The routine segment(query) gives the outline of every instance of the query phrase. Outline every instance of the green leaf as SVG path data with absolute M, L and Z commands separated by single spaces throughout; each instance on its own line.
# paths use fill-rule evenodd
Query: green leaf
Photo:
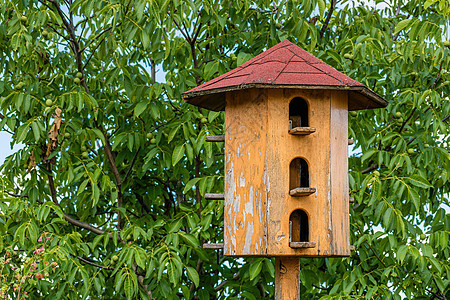
M 394 33 L 394 35 L 398 35 L 397 34 L 408 26 L 410 25 L 410 23 L 414 20 L 410 19 L 406 19 L 401 21 L 396 25 Z
M 419 212 L 420 208 L 420 197 L 418 193 L 413 189 L 409 187 L 408 188 L 408 196 L 410 201 L 412 201 L 417 212 Z
M 186 241 L 186 243 L 195 248 L 200 246 L 198 239 L 196 238 L 191 234 L 180 231 L 180 234 L 182 238 Z
M 185 144 L 181 144 L 183 145 L 177 145 L 174 150 L 173 152 L 172 159 L 172 165 L 175 166 L 181 159 L 184 155 L 185 151 Z
M 133 299 L 134 291 L 135 288 L 134 287 L 133 281 L 130 275 L 128 275 L 125 277 L 124 284 L 124 288 L 125 294 L 127 299 Z
M 170 143 L 175 136 L 177 132 L 181 126 L 181 124 L 177 126 L 172 129 L 168 136 L 168 143 Z
M 406 245 L 402 245 L 398 248 L 397 253 L 397 260 L 401 263 L 403 263 L 404 260 L 408 250 L 408 246 Z
M 40 132 L 38 124 L 36 122 L 32 122 L 34 123 L 31 123 L 31 125 L 35 139 L 36 142 L 38 142 L 40 137 Z
M 251 59 L 253 57 L 249 54 L 244 52 L 239 52 L 238 56 L 237 57 L 237 66 L 239 66 Z
M 371 149 L 367 151 L 362 155 L 361 159 L 361 163 L 363 163 L 378 151 L 374 149 Z
M 323 0 L 318 0 L 319 12 L 319 16 L 320 18 L 323 17 L 325 9 L 325 1 Z
M 195 269 L 191 267 L 187 266 L 186 265 L 186 270 L 188 277 L 194 284 L 197 288 L 199 285 L 199 275 Z
M 417 174 L 414 174 L 407 178 L 407 179 L 410 183 L 418 187 L 423 188 L 429 188 L 433 186 L 426 180 L 426 179 L 421 176 Z
M 194 178 L 189 181 L 185 186 L 184 190 L 183 191 L 184 194 L 190 190 L 191 190 L 193 186 L 201 180 L 201 178 L 199 177 L 195 178 Z
M 439 0 L 426 0 L 424 4 L 424 9 L 426 9 L 430 6 L 437 2 Z
M 147 102 L 146 101 L 142 101 L 138 103 L 134 109 L 134 114 L 137 118 L 138 117 L 146 110 L 147 106 Z
M 97 128 L 92 128 L 94 129 L 91 129 L 100 139 L 102 142 L 104 146 L 106 142 L 105 139 L 105 138 L 102 132 Z
M 250 280 L 252 280 L 258 276 L 261 271 L 263 264 L 263 259 L 258 259 L 257 261 L 252 263 L 249 270 L 250 278 Z
M 85 291 L 88 291 L 90 286 L 90 282 L 88 274 L 86 270 L 84 269 L 86 268 L 80 268 L 81 275 L 83 280 L 83 284 Z

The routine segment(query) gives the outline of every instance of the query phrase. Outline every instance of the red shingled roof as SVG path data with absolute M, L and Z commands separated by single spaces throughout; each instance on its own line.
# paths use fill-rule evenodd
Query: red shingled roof
M 236 68 L 222 75 L 184 93 L 183 96 L 186 102 L 213 110 L 223 110 L 225 105 L 224 93 L 228 91 L 255 87 L 266 88 L 303 88 L 344 89 L 349 90 L 349 110 L 382 107 L 387 106 L 387 101 L 362 84 L 343 74 L 289 41 L 285 40 Z

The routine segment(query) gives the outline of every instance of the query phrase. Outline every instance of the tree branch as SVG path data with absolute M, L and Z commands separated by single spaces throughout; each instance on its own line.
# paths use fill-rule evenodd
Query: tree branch
M 77 256 L 73 254 L 69 254 L 73 257 L 76 258 L 84 263 L 103 269 L 108 270 L 114 270 L 114 267 L 109 267 L 100 265 L 85 258 L 78 256 Z
M 131 163 L 127 171 L 127 172 L 121 182 L 122 185 L 125 182 L 129 175 L 136 161 L 137 156 L 141 148 L 140 146 L 137 151 L 136 151 L 134 155 Z
M 361 171 L 362 174 L 365 174 L 371 172 L 371 171 L 376 169 L 378 168 L 378 164 L 374 164 L 369 167 Z
M 111 145 L 108 137 L 107 134 L 101 125 L 96 124 L 96 126 L 102 133 L 104 137 L 105 142 L 103 147 L 111 169 L 113 173 L 115 180 L 118 196 L 118 205 L 119 209 L 122 205 L 122 203 L 123 197 L 121 189 L 122 180 L 119 172 L 117 167 L 115 163 L 115 155 L 112 150 L 112 146 Z M 122 217 L 120 211 L 118 214 L 118 230 L 120 231 L 122 227 Z
M 220 284 L 215 287 L 214 288 L 214 289 L 216 292 L 224 288 L 225 286 L 228 282 L 238 280 L 240 277 L 240 271 L 238 271 L 232 278 L 231 280 L 225 280 L 220 283 Z
M 150 59 L 151 71 L 151 77 L 153 85 L 155 82 L 156 84 L 156 66 L 154 61 L 151 57 Z
M 83 69 L 86 68 L 86 67 L 94 55 L 96 50 L 99 48 L 102 43 L 106 38 L 106 36 L 102 38 L 102 39 L 94 49 L 91 53 L 83 66 Z M 84 51 L 86 49 L 84 48 L 80 51 Z
M 85 222 L 80 221 L 74 218 L 63 212 L 65 220 L 70 223 L 78 227 L 83 228 L 92 232 L 100 235 L 106 232 L 89 224 Z M 53 179 L 53 176 L 49 174 L 48 176 L 47 174 L 49 188 L 51 197 L 53 202 L 59 207 L 60 207 L 59 203 L 57 199 L 57 194 Z M 49 162 L 48 165 L 48 169 L 47 167 L 48 172 L 51 172 L 51 168 Z
M 75 30 L 73 26 L 68 21 L 66 16 L 62 10 L 57 0 L 46 0 L 53 4 L 57 12 L 60 16 L 65 27 L 70 37 L 71 47 L 75 56 L 76 63 L 78 71 L 82 73 L 83 73 L 83 66 L 81 56 L 80 47 L 77 39 L 75 34 Z M 86 92 L 89 92 L 87 85 L 85 80 L 82 80 L 81 83 Z
M 375 256 L 381 263 L 386 269 L 387 266 L 386 265 L 377 254 L 370 243 L 366 242 L 368 241 L 366 239 L 365 242 L 367 245 L 372 251 Z M 363 233 L 360 227 L 357 223 L 355 223 L 358 228 L 359 231 L 362 236 L 363 234 Z
M 442 59 L 438 72 L 432 85 L 431 89 L 434 89 L 435 86 L 440 77 L 441 74 L 444 61 L 444 59 Z
M 331 0 L 331 3 L 330 8 L 327 15 L 323 25 L 320 31 L 320 37 L 324 37 L 323 36 L 327 28 L 332 15 L 336 5 L 337 0 Z
M 187 34 L 189 33 L 185 33 L 176 20 L 171 16 L 170 12 L 168 12 L 169 15 L 172 19 L 177 28 L 179 29 L 181 33 L 188 42 L 189 43 L 190 43 L 190 39 L 188 35 Z
M 147 287 L 149 286 L 144 284 L 145 277 L 137 273 L 137 267 L 136 263 L 133 263 L 132 266 L 133 270 L 135 273 L 137 277 L 139 286 L 145 291 L 150 300 L 154 299 L 153 298 L 152 295 L 152 291 Z

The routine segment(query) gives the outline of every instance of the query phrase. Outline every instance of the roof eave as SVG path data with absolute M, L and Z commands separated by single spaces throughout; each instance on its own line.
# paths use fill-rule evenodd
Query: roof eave
M 383 98 L 370 89 L 365 86 L 336 86 L 328 85 L 330 86 L 322 85 L 278 85 L 263 83 L 247 83 L 249 84 L 244 84 L 215 89 L 203 90 L 191 92 L 186 92 L 182 94 L 183 98 L 185 102 L 211 110 L 220 111 L 224 110 L 225 106 L 225 97 L 224 93 L 234 91 L 252 88 L 281 88 L 310 89 L 333 90 L 343 90 L 359 94 L 359 95 L 355 97 L 354 105 L 350 105 L 350 98 L 349 101 L 349 110 L 353 110 L 370 109 L 386 107 L 389 103 Z

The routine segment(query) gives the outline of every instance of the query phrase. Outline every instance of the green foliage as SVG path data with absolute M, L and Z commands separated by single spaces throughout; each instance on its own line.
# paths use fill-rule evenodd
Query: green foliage
M 350 135 L 356 142 L 349 162 L 351 195 L 357 200 L 351 211 L 351 243 L 357 247 L 350 258 L 302 259 L 302 296 L 317 299 L 341 298 L 382 299 L 449 297 L 449 241 L 450 221 L 448 207 L 450 168 L 449 141 L 450 89 L 448 31 L 449 0 L 377 1 L 377 9 L 342 1 L 330 12 L 330 1 L 314 0 L 246 1 L 159 1 L 30 0 L 0 2 L 0 128 L 12 135 L 13 143 L 23 145 L 1 165 L 0 238 L 0 275 L 2 292 L 12 298 L 25 297 L 24 290 L 33 298 L 150 299 L 257 299 L 274 297 L 274 263 L 269 258 L 235 259 L 222 256 L 220 251 L 204 250 L 200 245 L 207 241 L 223 242 L 223 202 L 206 200 L 201 196 L 208 192 L 224 192 L 222 144 L 204 143 L 204 136 L 223 134 L 224 114 L 194 108 L 181 101 L 181 93 L 238 66 L 268 48 L 287 38 L 336 68 L 366 85 L 390 101 L 388 108 L 349 114 Z M 56 263 L 44 278 L 31 277 L 21 283 L 11 266 L 29 268 L 32 259 Z M 34 253 L 45 234 L 51 238 L 45 245 L 45 254 Z M 165 80 L 156 80 L 156 71 L 165 73 Z

